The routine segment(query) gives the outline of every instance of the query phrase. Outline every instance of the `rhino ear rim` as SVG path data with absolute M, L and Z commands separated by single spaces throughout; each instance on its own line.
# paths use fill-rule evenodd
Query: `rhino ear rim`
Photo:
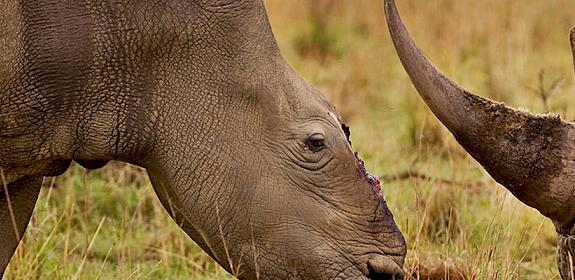
M 557 116 L 547 115 L 539 116 L 509 108 L 504 105 L 475 95 L 463 89 L 444 75 L 430 62 L 416 45 L 399 16 L 394 0 L 384 0 L 384 8 L 391 37 L 400 60 L 419 94 L 435 115 L 454 136 L 464 149 L 483 166 L 494 179 L 512 192 L 519 200 L 538 210 L 544 215 L 552 219 L 558 228 L 572 227 L 575 217 L 575 162 L 575 150 L 572 146 L 575 142 L 575 127 L 572 123 L 563 121 Z M 575 28 L 570 34 L 575 57 Z

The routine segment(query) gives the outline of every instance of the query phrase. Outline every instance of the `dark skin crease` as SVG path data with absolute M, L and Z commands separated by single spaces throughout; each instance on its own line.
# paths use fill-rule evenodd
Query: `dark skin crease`
M 0 202 L 0 272 L 6 267 L 31 214 L 42 176 L 63 174 L 73 160 L 88 168 L 99 168 L 111 160 L 120 160 L 146 168 L 159 199 L 178 225 L 223 267 L 241 279 L 392 279 L 400 276 L 406 250 L 405 242 L 385 202 L 350 146 L 348 129 L 340 123 L 335 110 L 320 93 L 298 76 L 280 56 L 262 1 L 74 1 L 23 1 L 2 0 L 0 21 L 8 27 L 0 38 L 0 109 L 0 162 L 15 211 L 19 234 L 14 231 L 5 193 Z

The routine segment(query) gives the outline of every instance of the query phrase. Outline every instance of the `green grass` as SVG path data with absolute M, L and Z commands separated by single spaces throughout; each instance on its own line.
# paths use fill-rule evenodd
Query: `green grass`
M 390 178 L 382 189 L 397 222 L 407 238 L 409 250 L 405 270 L 416 279 L 559 279 L 555 263 L 555 234 L 553 225 L 536 211 L 525 206 L 490 178 L 475 161 L 464 152 L 419 99 L 396 56 L 386 29 L 380 1 L 294 1 L 266 0 L 267 6 L 278 43 L 289 63 L 309 81 L 325 93 L 351 127 L 354 146 L 373 172 Z M 138 170 L 117 164 L 91 173 L 76 167 L 55 180 L 55 188 L 44 188 L 25 238 L 9 267 L 7 279 L 225 279 L 232 278 L 200 250 L 171 220 L 158 202 L 145 174 Z M 538 113 L 550 110 L 571 121 L 575 116 L 572 95 L 575 89 L 568 37 L 569 28 L 575 24 L 575 3 L 571 0 L 538 1 L 486 0 L 404 0 L 397 2 L 408 27 L 425 53 L 446 73 L 468 89 L 481 95 Z M 545 87 L 550 87 L 554 80 L 561 78 L 562 82 L 546 105 L 532 89 L 541 86 L 539 76 L 543 69 Z M 424 174 L 426 178 L 409 177 L 404 180 L 393 180 L 394 175 L 407 172 Z

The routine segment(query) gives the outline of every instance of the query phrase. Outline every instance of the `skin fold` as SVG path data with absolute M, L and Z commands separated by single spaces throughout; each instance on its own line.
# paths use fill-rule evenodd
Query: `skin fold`
M 64 173 L 73 160 L 90 169 L 102 167 L 110 160 L 123 161 L 146 168 L 159 199 L 177 224 L 224 268 L 241 279 L 391 279 L 400 278 L 407 246 L 380 192 L 379 180 L 368 173 L 352 148 L 335 110 L 320 93 L 294 72 L 279 53 L 261 0 L 196 1 L 98 0 L 64 1 L 36 0 L 28 1 L 0 0 L 0 42 L 0 166 L 6 181 L 5 190 L 0 196 L 0 272 L 5 269 L 31 214 L 43 176 L 55 176 Z M 9 214 L 8 198 L 16 215 Z

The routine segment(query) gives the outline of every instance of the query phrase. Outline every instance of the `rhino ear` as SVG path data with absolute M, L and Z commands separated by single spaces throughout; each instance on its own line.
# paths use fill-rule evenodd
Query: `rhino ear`
M 478 161 L 495 180 L 507 188 L 519 199 L 528 205 L 535 208 L 555 222 L 558 227 L 570 226 L 575 218 L 575 203 L 574 199 L 575 185 L 575 127 L 572 123 L 563 121 L 558 117 L 549 115 L 539 116 L 509 108 L 504 105 L 475 95 L 465 90 L 443 75 L 422 53 L 411 38 L 398 13 L 394 0 L 383 0 L 389 30 L 398 55 L 413 84 L 427 105 L 469 154 Z M 570 38 L 574 38 L 573 31 Z

